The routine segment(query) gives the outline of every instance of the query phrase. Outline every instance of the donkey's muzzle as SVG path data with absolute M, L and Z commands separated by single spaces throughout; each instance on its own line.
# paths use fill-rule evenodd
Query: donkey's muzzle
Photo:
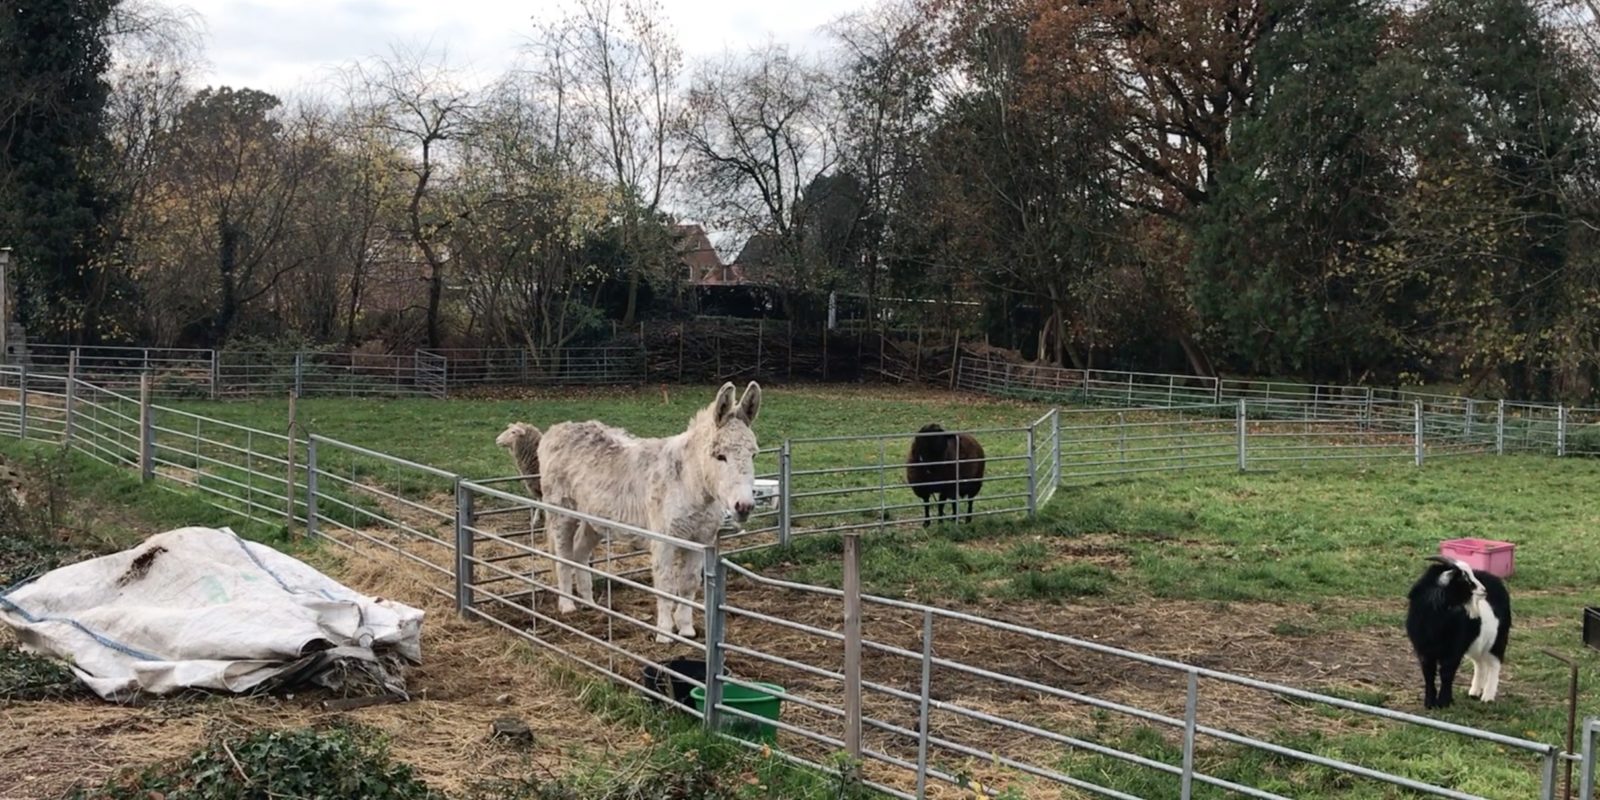
M 748 519 L 754 508 L 753 501 L 739 500 L 734 505 L 734 512 L 736 517 L 739 522 L 744 522 Z

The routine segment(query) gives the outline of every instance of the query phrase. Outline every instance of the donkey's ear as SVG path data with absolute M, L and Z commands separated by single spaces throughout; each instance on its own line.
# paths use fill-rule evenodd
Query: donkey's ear
M 722 386 L 712 404 L 715 423 L 720 426 L 724 424 L 736 410 L 736 387 L 729 381 Z
M 747 425 L 753 425 L 761 407 L 762 391 L 758 383 L 752 381 L 747 386 L 739 403 L 738 413 Z

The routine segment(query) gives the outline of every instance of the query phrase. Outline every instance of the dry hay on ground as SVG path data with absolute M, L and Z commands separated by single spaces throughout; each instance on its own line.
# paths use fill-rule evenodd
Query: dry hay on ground
M 1073 604 L 988 600 L 960 610 L 1027 627 L 1294 687 L 1359 692 L 1403 698 L 1402 707 L 1411 705 L 1415 670 L 1401 630 L 1347 630 L 1327 636 L 1287 636 L 1274 631 L 1318 628 L 1321 614 L 1305 606 L 1153 600 L 1116 604 Z M 553 591 L 540 590 L 533 605 L 543 621 L 526 614 L 529 584 L 520 576 L 534 570 L 540 583 L 553 584 L 547 559 L 523 556 L 496 563 L 499 569 L 520 575 L 509 579 L 496 569 L 479 567 L 480 583 L 496 577 L 477 598 L 483 612 L 629 680 L 637 680 L 645 661 L 701 656 L 701 648 L 654 642 L 654 595 L 617 583 L 598 582 L 595 601 L 619 612 L 612 616 L 591 608 L 559 616 Z M 1183 715 L 1186 679 L 1182 673 L 977 624 L 942 618 L 935 623 L 935 656 L 1047 686 L 1174 717 Z M 1139 722 L 1123 715 L 1098 712 L 1085 704 L 948 667 L 933 669 L 932 699 L 1073 736 L 1110 743 Z M 1199 706 L 1201 722 L 1264 738 L 1290 731 L 1354 732 L 1387 724 L 1371 719 L 1309 713 L 1305 704 L 1220 681 L 1201 680 Z M 933 735 L 1040 766 L 1057 767 L 1068 750 L 1042 738 L 937 709 L 929 716 Z M 842 647 L 838 640 L 735 614 L 729 617 L 727 642 L 831 671 L 842 669 Z M 837 633 L 843 624 L 840 600 L 822 595 L 766 588 L 736 577 L 729 580 L 731 606 Z M 843 695 L 840 682 L 733 651 L 727 658 L 734 677 L 780 684 L 797 695 L 838 709 Z M 921 651 L 921 614 L 871 605 L 863 612 L 866 639 L 914 653 Z M 863 660 L 864 680 L 915 694 L 920 690 L 920 660 L 867 648 Z M 1086 560 L 1116 569 L 1124 554 L 1113 542 L 1090 537 L 1051 542 L 1052 556 L 1064 560 Z M 865 715 L 909 731 L 917 728 L 917 704 L 868 689 L 864 699 Z M 839 740 L 844 736 L 840 715 L 790 702 L 784 706 L 784 719 Z M 935 748 L 934 764 L 1003 784 L 1017 777 L 989 763 Z M 867 728 L 866 746 L 910 762 L 917 756 L 913 737 Z M 782 746 L 821 762 L 837 749 L 784 732 Z M 616 562 L 609 569 L 648 585 L 648 560 L 639 554 Z M 481 528 L 527 532 L 527 517 L 507 513 L 482 522 Z M 869 764 L 869 777 L 908 788 L 909 771 Z M 479 542 L 479 557 L 513 556 L 520 549 L 495 542 Z M 381 538 L 409 551 L 436 550 L 434 545 L 386 535 Z M 597 567 L 604 558 L 605 545 L 596 550 Z M 1163 730 L 1175 742 L 1176 730 Z
M 1063 635 L 1296 687 L 1362 691 L 1409 699 L 1415 671 L 1401 631 L 1345 631 L 1333 636 L 1293 637 L 1273 633 L 1280 626 L 1315 627 L 1319 615 L 1306 607 L 1259 604 L 1163 601 L 1110 605 L 1068 605 L 990 601 L 965 609 L 976 614 Z M 959 620 L 936 619 L 934 656 L 1059 689 L 1174 717 L 1183 715 L 1186 679 L 1183 673 Z M 701 655 L 699 648 L 653 641 L 654 597 L 637 589 L 596 586 L 596 600 L 617 609 L 623 620 L 590 608 L 559 616 L 552 592 L 539 592 L 534 608 L 547 619 L 533 621 L 522 610 L 489 600 L 480 601 L 485 612 L 632 680 L 640 665 L 584 636 L 654 661 Z M 1138 721 L 1038 691 L 938 665 L 933 669 L 930 696 L 935 700 L 1068 735 L 1112 744 Z M 842 645 L 835 639 L 732 613 L 728 621 L 729 667 L 736 678 L 777 683 L 795 695 L 836 708 L 843 707 L 841 682 L 738 652 L 738 648 L 756 650 L 833 672 L 842 670 Z M 1306 704 L 1220 681 L 1201 680 L 1199 708 L 1201 723 L 1268 738 L 1290 731 L 1358 732 L 1378 730 L 1383 721 L 1308 713 Z M 929 716 L 932 735 L 1050 769 L 1060 765 L 1069 750 L 1045 739 L 937 709 Z M 863 658 L 865 716 L 908 730 L 917 729 L 917 703 L 872 691 L 871 683 L 916 694 L 920 689 L 921 659 L 866 648 Z M 837 633 L 843 625 L 839 599 L 762 587 L 734 577 L 729 588 L 729 605 Z M 865 639 L 914 653 L 921 652 L 921 614 L 870 604 L 862 614 Z M 934 747 L 932 764 L 951 772 L 964 772 L 989 785 L 1006 785 L 1019 777 L 989 761 Z M 784 721 L 842 740 L 844 724 L 838 714 L 787 702 Z M 867 747 L 912 763 L 916 758 L 915 738 L 868 727 L 863 737 Z M 785 732 L 779 736 L 783 748 L 821 762 L 837 749 Z M 915 780 L 911 771 L 869 763 L 868 777 L 907 790 Z M 1177 730 L 1163 730 L 1175 742 Z
M 420 777 L 435 787 L 451 792 L 481 779 L 526 774 L 530 767 L 557 773 L 578 759 L 605 752 L 629 750 L 641 741 L 639 731 L 608 726 L 586 712 L 570 687 L 560 684 L 550 661 L 493 626 L 461 620 L 449 602 L 426 589 L 426 569 L 373 547 L 360 547 L 356 552 L 343 554 L 342 564 L 323 565 L 329 574 L 364 593 L 393 598 L 425 609 L 422 664 L 407 674 L 407 684 L 415 702 L 324 713 L 316 704 L 328 695 L 320 691 L 281 699 L 195 695 L 124 707 L 90 698 L 67 701 L 14 702 L 0 706 L 0 800 L 58 797 L 75 785 L 95 785 L 124 770 L 188 754 L 221 733 L 263 728 L 289 728 L 347 719 L 386 732 L 395 758 L 415 766 Z M 536 740 L 531 750 L 517 750 L 488 741 L 491 721 L 509 714 L 526 720 Z

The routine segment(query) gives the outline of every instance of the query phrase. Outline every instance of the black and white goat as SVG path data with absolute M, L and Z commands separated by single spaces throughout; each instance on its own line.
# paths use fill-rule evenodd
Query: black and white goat
M 1511 625 L 1510 597 L 1502 581 L 1490 573 L 1479 574 L 1463 563 L 1432 555 L 1428 560 L 1433 562 L 1410 590 L 1406 630 L 1423 672 L 1425 684 L 1424 708 L 1442 708 L 1451 705 L 1453 680 L 1464 658 L 1472 663 L 1474 673 L 1469 695 L 1488 703 L 1495 699 Z

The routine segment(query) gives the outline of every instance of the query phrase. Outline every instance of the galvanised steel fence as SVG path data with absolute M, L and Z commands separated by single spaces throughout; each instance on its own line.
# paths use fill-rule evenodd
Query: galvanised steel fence
M 570 347 L 546 351 L 523 348 L 484 349 L 450 348 L 419 350 L 418 354 L 434 357 L 445 369 L 444 384 L 450 389 L 465 389 L 475 387 L 514 386 L 635 384 L 644 382 L 646 375 L 645 352 L 637 347 Z
M 143 375 L 152 375 L 152 390 L 157 397 L 211 397 L 216 378 L 215 351 L 202 349 L 123 347 L 112 346 L 82 347 L 30 343 L 27 348 L 28 368 L 34 376 L 50 375 L 62 378 L 71 375 L 101 388 L 124 393 L 137 393 Z
M 762 453 L 761 472 L 779 483 L 774 506 L 751 518 L 752 531 L 729 530 L 721 541 L 698 545 L 594 518 L 605 538 L 592 560 L 563 562 L 587 578 L 594 592 L 561 591 L 549 568 L 555 558 L 542 538 L 544 519 L 563 512 L 524 497 L 515 478 L 479 481 L 335 440 L 247 428 L 158 405 L 145 379 L 137 397 L 70 379 L 0 369 L 0 430 L 37 441 L 62 443 L 106 462 L 138 469 L 146 480 L 197 491 L 216 506 L 256 523 L 295 525 L 347 547 L 384 547 L 428 568 L 430 589 L 452 598 L 465 614 L 491 622 L 616 680 L 637 686 L 638 671 L 688 647 L 709 665 L 704 686 L 706 723 L 716 729 L 754 719 L 718 698 L 727 687 L 771 683 L 786 687 L 777 755 L 829 770 L 840 751 L 859 761 L 866 781 L 894 797 L 922 797 L 944 784 L 985 796 L 1066 792 L 1118 798 L 1136 796 L 1106 777 L 1117 763 L 1167 782 L 1154 797 L 1186 797 L 1202 792 L 1280 798 L 1277 790 L 1234 783 L 1199 766 L 1255 750 L 1282 762 L 1439 797 L 1472 798 L 1455 787 L 1273 741 L 1277 734 L 1233 723 L 1237 691 L 1246 690 L 1363 721 L 1467 738 L 1484 759 L 1528 758 L 1529 795 L 1554 798 L 1556 766 L 1564 757 L 1581 763 L 1583 780 L 1592 783 L 1594 724 L 1586 729 L 1586 756 L 1563 753 L 1560 747 L 1455 725 L 940 607 L 861 594 L 857 532 L 921 522 L 898 455 L 914 435 L 792 439 Z M 978 495 L 997 514 L 1035 511 L 1057 486 L 1115 475 L 1195 469 L 1244 469 L 1340 457 L 1408 459 L 1420 464 L 1433 455 L 1569 447 L 1577 442 L 1568 428 L 1594 424 L 1591 412 L 1497 404 L 1487 420 L 1465 417 L 1461 406 L 1318 396 L 1314 413 L 1277 399 L 1268 410 L 1245 399 L 1172 408 L 1053 410 L 1027 427 L 974 432 L 989 445 L 996 492 Z M 824 530 L 844 533 L 843 589 L 775 580 L 738 565 L 723 543 L 747 548 Z M 702 559 L 696 598 L 655 588 L 643 543 L 664 544 Z M 696 637 L 669 632 L 661 644 L 653 624 L 655 600 L 685 603 L 694 613 Z M 1080 676 L 1133 674 L 1171 691 L 1131 702 Z M 554 608 L 564 598 L 578 607 L 567 615 Z
M 1414 426 L 1420 418 L 1427 453 L 1446 455 L 1486 452 L 1535 452 L 1561 456 L 1600 454 L 1600 409 L 1549 404 L 1480 399 L 1396 389 L 1211 378 L 1152 373 L 1087 370 L 1021 364 L 963 356 L 957 363 L 955 386 L 970 391 L 1049 403 L 1121 407 L 1121 413 L 1196 410 L 1243 404 L 1252 421 L 1290 420 L 1327 425 L 1354 423 L 1366 430 L 1394 432 L 1409 419 Z
M 352 550 L 362 543 L 389 551 L 426 569 L 428 589 L 449 598 L 456 596 L 452 577 L 457 566 L 455 530 L 456 512 L 454 497 L 459 477 L 444 470 L 314 434 L 307 438 L 305 459 L 310 507 L 307 516 L 307 532 Z
M 544 353 L 523 349 L 422 349 L 409 353 L 372 353 L 360 351 L 270 351 L 113 347 L 81 347 L 35 344 L 28 347 L 26 364 L 11 365 L 35 376 L 74 377 L 102 388 L 127 393 L 137 391 L 142 376 L 152 376 L 152 396 L 161 399 L 237 399 L 267 396 L 409 396 L 446 397 L 451 390 L 498 386 L 637 384 L 645 379 L 644 352 L 630 347 L 572 347 Z
M 658 669 L 706 692 L 705 703 L 684 710 L 720 730 L 758 722 L 774 726 L 782 755 L 825 770 L 841 751 L 857 761 L 864 781 L 892 797 L 925 797 L 936 783 L 984 796 L 1053 794 L 1068 789 L 1100 797 L 1137 797 L 1101 778 L 1112 764 L 1130 765 L 1154 774 L 1160 797 L 1190 797 L 1202 786 L 1243 797 L 1282 798 L 1284 794 L 1209 774 L 1197 764 L 1256 751 L 1283 763 L 1345 776 L 1340 785 L 1383 784 L 1434 797 L 1473 798 L 1469 792 L 1270 740 L 1234 720 L 1241 693 L 1255 693 L 1268 703 L 1292 703 L 1308 716 L 1336 714 L 1366 731 L 1408 727 L 1462 738 L 1483 757 L 1526 758 L 1532 796 L 1554 798 L 1561 748 L 1174 661 L 946 608 L 860 593 L 859 538 L 846 533 L 842 590 L 764 577 L 720 553 L 715 543 L 700 545 L 581 515 L 607 532 L 594 560 L 561 559 L 525 527 L 527 517 L 570 513 L 482 483 L 462 481 L 458 495 L 457 604 L 463 614 L 490 622 L 548 651 L 670 703 L 659 687 L 640 683 L 644 669 Z M 639 539 L 689 552 L 702 566 L 694 597 L 663 592 L 634 574 L 644 566 L 615 558 L 639 558 Z M 1065 679 L 1074 674 L 1113 674 L 1171 690 L 1164 699 L 1130 702 Z M 755 688 L 782 685 L 783 716 L 777 723 L 758 719 L 739 707 L 717 701 L 729 687 Z M 699 639 L 658 631 L 653 622 L 656 601 L 680 602 L 694 610 Z M 560 590 L 548 566 L 559 562 L 577 571 L 592 591 Z M 664 668 L 666 661 L 687 651 L 701 655 L 705 677 Z M 1146 730 L 1164 744 L 1154 753 L 1125 745 Z M 577 608 L 564 614 L 555 607 L 563 598 Z

